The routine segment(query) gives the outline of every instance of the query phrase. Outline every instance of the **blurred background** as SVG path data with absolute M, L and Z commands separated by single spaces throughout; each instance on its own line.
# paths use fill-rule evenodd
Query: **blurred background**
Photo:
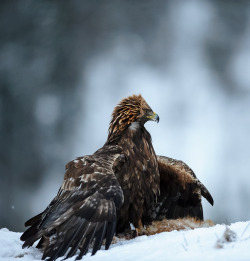
M 104 1 L 48 1 L 34 0 L 12 1 L 8 0 L 0 2 L 0 227 L 6 227 L 15 231 L 24 231 L 23 223 L 32 216 L 41 212 L 56 194 L 63 179 L 66 163 L 76 157 L 93 153 L 105 143 L 111 113 L 115 105 L 125 96 L 141 93 L 149 104 L 160 116 L 160 124 L 147 123 L 146 128 L 150 131 L 157 154 L 164 155 L 183 160 L 192 168 L 214 197 L 215 205 L 212 207 L 204 201 L 204 216 L 220 223 L 228 223 L 250 219 L 250 73 L 250 1 L 239 0 L 215 1 L 196 0 L 184 1 L 152 1 L 148 0 Z

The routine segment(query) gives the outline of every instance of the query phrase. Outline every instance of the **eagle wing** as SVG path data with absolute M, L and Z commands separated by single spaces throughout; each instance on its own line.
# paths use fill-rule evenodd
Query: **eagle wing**
M 66 171 L 63 183 L 57 194 L 45 211 L 29 220 L 24 224 L 31 227 L 20 237 L 24 242 L 23 247 L 30 246 L 37 240 L 41 239 L 36 247 L 44 249 L 43 259 L 49 257 L 50 261 L 67 254 L 66 258 L 73 256 L 79 247 L 80 252 L 77 258 L 78 260 L 87 252 L 90 245 L 93 246 L 92 254 L 99 250 L 105 238 L 105 248 L 107 249 L 111 243 L 116 227 L 116 210 L 120 208 L 123 203 L 123 192 L 114 174 L 113 167 L 119 165 L 123 158 L 119 152 L 119 149 L 115 146 L 105 146 L 91 156 L 80 157 L 66 165 Z
M 157 156 L 159 173 L 160 173 L 160 195 L 157 199 L 157 201 L 150 211 L 149 215 L 152 220 L 172 219 L 188 217 L 194 217 L 203 220 L 203 210 L 201 200 L 202 196 L 206 198 L 211 205 L 213 205 L 213 199 L 211 195 L 204 185 L 198 179 L 190 167 L 185 164 L 184 162 L 163 156 Z

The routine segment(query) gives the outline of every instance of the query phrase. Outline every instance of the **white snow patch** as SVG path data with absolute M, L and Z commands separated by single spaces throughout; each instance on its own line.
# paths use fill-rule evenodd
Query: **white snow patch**
M 225 225 L 218 225 L 208 228 L 198 228 L 194 230 L 178 231 L 166 232 L 151 236 L 143 236 L 127 241 L 123 241 L 112 245 L 107 252 L 103 249 L 99 251 L 93 256 L 89 253 L 83 257 L 83 261 L 102 261 L 117 260 L 121 261 L 134 260 L 153 260 L 162 261 L 168 260 L 175 261 L 179 260 L 206 261 L 214 260 L 239 261 L 250 261 L 250 221 L 246 222 L 238 222 L 230 225 L 228 228 L 236 233 L 232 241 L 222 240 L 223 244 L 221 248 L 217 248 L 217 242 L 223 237 L 227 228 Z M 40 251 L 33 247 L 26 249 L 22 249 L 22 243 L 20 240 L 21 233 L 11 232 L 5 228 L 0 230 L 0 260 L 16 261 L 17 256 L 19 261 L 34 260 L 40 260 L 42 256 Z M 75 256 L 67 260 L 74 261 Z

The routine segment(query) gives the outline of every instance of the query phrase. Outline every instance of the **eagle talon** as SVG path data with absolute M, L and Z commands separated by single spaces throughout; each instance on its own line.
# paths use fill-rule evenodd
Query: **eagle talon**
M 148 233 L 146 229 L 144 228 L 137 228 L 135 229 L 136 237 L 144 235 L 148 235 Z
M 138 236 L 147 235 L 148 234 L 146 229 L 144 227 L 142 223 L 141 218 L 138 223 L 138 227 L 136 228 L 135 229 L 137 237 Z

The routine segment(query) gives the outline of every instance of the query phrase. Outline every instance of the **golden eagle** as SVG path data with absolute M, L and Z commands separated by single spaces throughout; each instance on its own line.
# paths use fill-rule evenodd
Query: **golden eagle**
M 152 145 L 151 136 L 143 125 L 149 120 L 159 122 L 159 117 L 146 102 L 141 95 L 133 95 L 122 100 L 115 108 L 113 112 L 106 143 L 92 155 L 77 158 L 67 164 L 63 183 L 56 196 L 44 211 L 26 222 L 24 226 L 31 226 L 21 235 L 21 240 L 25 241 L 23 247 L 31 246 L 35 241 L 39 240 L 37 247 L 43 250 L 43 259 L 54 260 L 60 256 L 72 257 L 80 249 L 77 259 L 85 255 L 91 245 L 93 255 L 105 242 L 105 249 L 109 248 L 114 234 L 122 232 L 129 228 L 131 223 L 138 229 L 150 223 L 164 218 L 171 219 L 186 217 L 193 217 L 203 220 L 203 214 L 201 199 L 203 195 L 213 206 L 213 200 L 209 192 L 197 178 L 191 169 L 181 161 L 162 156 L 157 156 Z

